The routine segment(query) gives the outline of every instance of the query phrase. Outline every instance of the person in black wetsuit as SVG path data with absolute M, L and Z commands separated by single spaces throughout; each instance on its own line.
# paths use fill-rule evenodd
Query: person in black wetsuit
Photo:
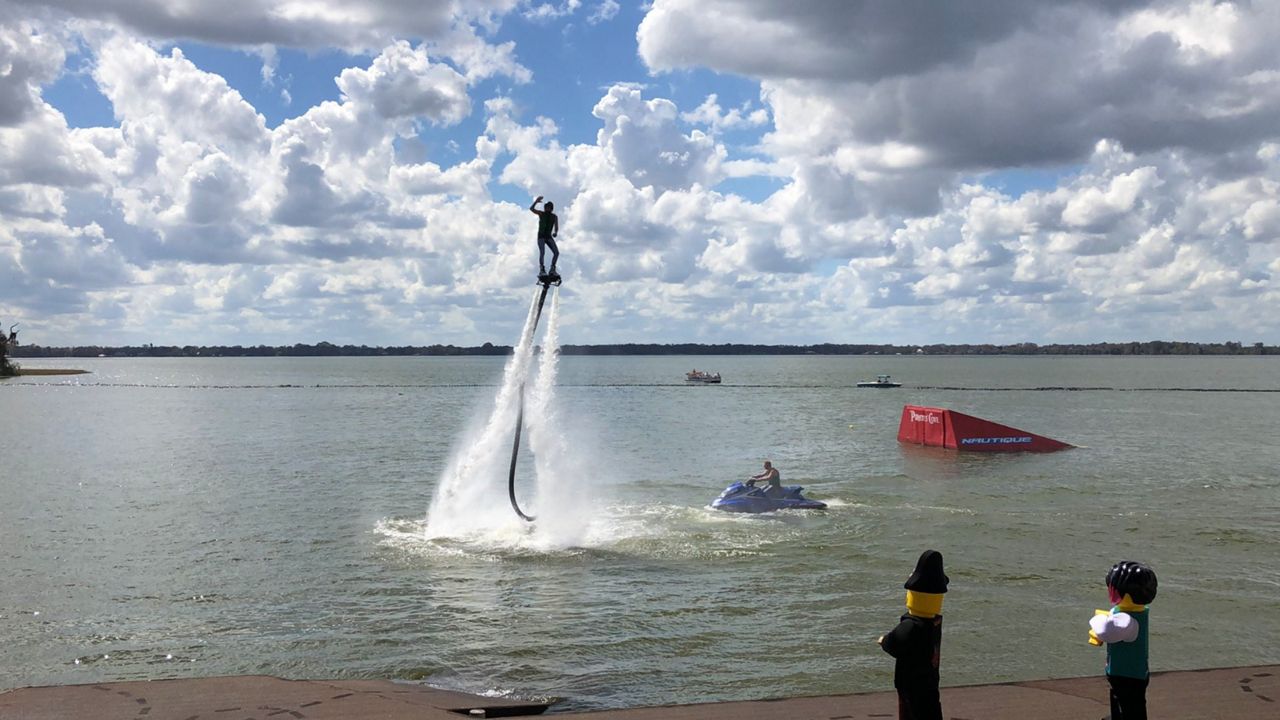
M 558 234 L 558 217 L 553 211 L 555 205 L 551 202 L 546 202 L 542 211 L 535 208 L 543 200 L 543 196 L 538 196 L 530 206 L 530 211 L 539 216 L 539 224 L 537 238 L 539 254 L 540 277 L 547 275 L 545 264 L 545 249 L 549 246 L 553 252 L 550 275 L 557 275 L 556 266 L 559 257 L 559 253 L 555 240 Z
M 926 550 L 919 558 L 915 570 L 903 586 L 907 589 L 907 614 L 902 615 L 898 626 L 878 639 L 882 649 L 895 658 L 894 684 L 899 700 L 899 719 L 904 720 L 942 720 L 939 687 L 940 646 L 942 633 L 941 606 L 949 581 L 943 570 L 942 554 L 935 550 Z

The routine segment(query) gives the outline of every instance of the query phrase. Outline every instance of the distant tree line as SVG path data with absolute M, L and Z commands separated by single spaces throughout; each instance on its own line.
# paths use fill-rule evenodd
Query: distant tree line
M 489 343 L 475 347 L 460 347 L 449 345 L 375 347 L 364 345 L 338 345 L 323 341 L 316 344 L 298 344 L 283 346 L 228 346 L 224 345 L 204 346 L 185 345 L 181 346 L 148 344 L 139 346 L 98 346 L 48 347 L 34 344 L 22 346 L 18 352 L 24 357 L 291 357 L 360 356 L 463 356 L 506 355 L 512 352 L 511 346 L 496 346 Z
M 1201 343 L 1174 341 L 1073 344 L 939 344 L 925 345 L 823 344 L 809 345 L 719 344 L 682 343 L 670 344 L 636 344 L 566 345 L 561 348 L 562 354 L 573 355 L 932 355 L 1280 355 L 1280 347 L 1255 343 L 1247 346 L 1239 342 Z M 486 343 L 480 346 L 462 347 L 452 345 L 400 346 L 337 345 L 329 342 L 281 346 L 196 346 L 148 345 L 119 347 L 99 346 L 50 347 L 38 345 L 25 345 L 8 348 L 13 357 L 253 357 L 380 356 L 500 356 L 512 353 L 512 346 Z

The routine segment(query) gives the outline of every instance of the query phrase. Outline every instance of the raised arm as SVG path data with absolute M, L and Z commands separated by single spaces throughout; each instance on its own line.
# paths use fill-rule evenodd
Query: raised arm
M 529 210 L 535 214 L 541 214 L 541 212 L 535 209 L 537 204 L 543 200 L 543 196 L 537 196 L 531 205 L 530 204 Z

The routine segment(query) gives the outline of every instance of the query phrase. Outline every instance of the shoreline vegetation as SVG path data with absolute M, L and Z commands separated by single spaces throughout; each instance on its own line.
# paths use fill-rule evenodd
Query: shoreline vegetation
M 943 344 L 921 345 L 861 344 L 774 345 L 733 343 L 719 344 L 684 343 L 664 344 L 639 343 L 560 346 L 561 355 L 618 356 L 641 355 L 1013 355 L 1101 355 L 1124 356 L 1205 355 L 1280 355 L 1280 346 L 1268 346 L 1260 342 L 1246 345 L 1239 342 L 1203 343 L 1176 341 L 1135 341 L 1118 343 L 1062 344 Z M 449 345 L 399 346 L 337 345 L 326 341 L 315 344 L 298 344 L 283 346 L 211 346 L 173 345 L 48 347 L 37 345 L 24 345 L 10 350 L 9 355 L 15 358 L 156 357 L 290 357 L 367 356 L 503 356 L 512 353 L 512 346 L 488 343 L 470 347 Z

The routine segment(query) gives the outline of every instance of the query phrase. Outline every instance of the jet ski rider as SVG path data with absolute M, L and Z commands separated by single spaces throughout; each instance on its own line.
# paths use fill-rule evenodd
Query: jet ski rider
M 783 493 L 779 471 L 773 466 L 770 460 L 765 460 L 763 464 L 764 470 L 762 473 L 753 476 L 748 479 L 747 485 L 753 488 L 757 481 L 766 481 L 765 495 L 769 497 L 780 497 Z

